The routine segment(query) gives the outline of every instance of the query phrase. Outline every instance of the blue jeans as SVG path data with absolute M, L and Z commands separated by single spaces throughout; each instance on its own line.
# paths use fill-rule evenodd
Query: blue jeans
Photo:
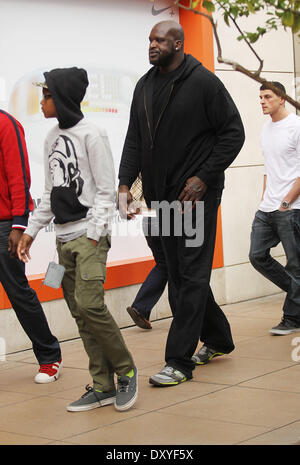
M 155 265 L 140 288 L 132 305 L 138 312 L 148 320 L 150 319 L 151 310 L 160 298 L 165 288 L 168 281 L 168 274 L 167 267 L 160 237 L 159 238 L 158 221 L 156 218 L 143 218 L 143 229 L 147 243 L 152 252 L 155 261 Z
M 280 288 L 287 293 L 283 308 L 284 316 L 300 324 L 300 209 L 293 209 L 286 211 L 263 212 L 258 209 L 253 222 L 251 236 L 251 244 L 249 257 L 250 261 L 254 268 Z M 278 245 L 281 241 L 287 260 L 285 268 L 270 255 L 270 249 Z

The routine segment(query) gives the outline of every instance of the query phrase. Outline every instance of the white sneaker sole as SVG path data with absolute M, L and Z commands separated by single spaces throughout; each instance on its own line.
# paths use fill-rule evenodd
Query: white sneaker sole
M 88 405 L 79 406 L 75 406 L 69 405 L 66 407 L 67 411 L 72 412 L 88 411 L 94 409 L 102 407 L 108 405 L 113 404 L 115 401 L 115 397 L 111 397 L 111 398 L 104 399 L 101 401 L 96 402 Z
M 271 334 L 278 335 L 286 335 L 291 334 L 295 332 L 300 332 L 300 328 L 295 328 L 297 329 L 285 330 L 280 330 L 272 329 L 268 332 Z

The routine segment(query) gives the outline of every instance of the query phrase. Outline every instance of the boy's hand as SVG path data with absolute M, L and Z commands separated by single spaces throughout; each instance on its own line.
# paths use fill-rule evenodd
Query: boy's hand
M 118 194 L 118 207 L 121 218 L 130 220 L 130 219 L 134 218 L 136 212 L 134 211 L 130 211 L 130 206 L 133 202 L 133 198 L 131 193 L 128 187 L 124 185 L 120 186 L 119 185 Z
M 33 241 L 32 237 L 25 233 L 24 233 L 20 241 L 19 242 L 17 250 L 18 258 L 25 263 L 27 263 L 31 258 L 30 253 L 29 255 L 29 250 L 31 246 Z
M 17 229 L 12 229 L 9 235 L 8 240 L 8 250 L 10 253 L 10 258 L 17 257 L 17 248 L 20 240 L 23 234 L 23 230 Z

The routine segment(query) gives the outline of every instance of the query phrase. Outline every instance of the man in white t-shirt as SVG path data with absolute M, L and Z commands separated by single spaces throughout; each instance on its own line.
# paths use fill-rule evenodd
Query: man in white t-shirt
M 251 236 L 250 261 L 257 271 L 286 292 L 286 297 L 283 307 L 283 317 L 280 323 L 270 330 L 271 334 L 282 335 L 289 334 L 300 330 L 300 117 L 287 111 L 285 107 L 285 101 L 281 93 L 286 91 L 281 83 L 271 82 L 280 92 L 270 90 L 268 84 L 263 84 L 260 89 L 260 101 L 264 115 L 270 115 L 271 119 L 264 125 L 261 136 L 261 144 L 265 162 L 263 197 L 253 222 Z M 276 246 L 281 242 L 286 255 L 286 266 L 284 267 L 270 255 L 270 249 Z

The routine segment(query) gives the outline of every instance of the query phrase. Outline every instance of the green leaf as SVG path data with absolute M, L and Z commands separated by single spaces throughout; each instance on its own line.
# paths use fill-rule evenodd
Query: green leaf
M 224 21 L 228 27 L 230 27 L 229 20 L 229 13 L 227 12 L 225 12 L 223 17 L 224 19 Z
M 278 7 L 282 9 L 285 9 L 286 5 L 285 4 L 285 0 L 278 0 Z
M 204 0 L 203 3 L 203 7 L 209 12 L 214 12 L 215 10 L 215 6 L 211 0 Z
M 261 36 L 266 33 L 266 29 L 261 27 L 257 27 L 257 31 L 259 34 Z
M 246 33 L 247 39 L 251 42 L 249 43 L 254 43 L 258 40 L 259 36 L 259 34 L 257 33 L 252 33 L 248 32 Z
M 294 16 L 293 12 L 289 11 L 285 11 L 282 16 L 281 18 L 282 22 L 283 25 L 288 27 L 292 27 L 294 23 Z
M 247 6 L 248 10 L 252 13 L 256 13 L 254 12 L 256 11 L 254 5 L 249 1 L 247 1 Z
M 234 6 L 231 6 L 230 9 L 230 13 L 236 18 L 238 15 L 239 11 L 238 7 Z
M 200 0 L 194 0 L 192 3 L 192 8 L 196 8 L 200 2 Z
M 295 34 L 299 32 L 300 30 L 300 16 L 296 16 L 295 14 L 294 18 L 294 22 L 292 28 L 292 32 Z

